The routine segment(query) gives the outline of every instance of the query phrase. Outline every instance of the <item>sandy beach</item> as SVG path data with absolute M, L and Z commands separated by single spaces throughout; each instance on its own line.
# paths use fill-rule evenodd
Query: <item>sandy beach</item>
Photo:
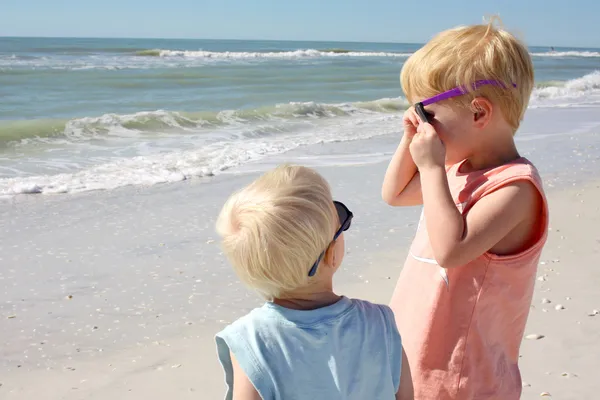
M 549 201 L 552 213 L 549 240 L 539 267 L 535 295 L 527 328 L 526 335 L 543 335 L 543 339 L 523 341 L 521 362 L 524 385 L 524 399 L 538 398 L 542 392 L 549 392 L 556 399 L 574 399 L 593 398 L 599 387 L 597 369 L 600 364 L 600 293 L 596 285 L 600 280 L 600 272 L 597 267 L 600 244 L 600 232 L 597 227 L 600 222 L 600 184 L 596 183 L 572 188 L 564 191 L 550 191 Z
M 257 172 L 281 161 L 273 158 L 242 171 L 202 181 L 63 196 L 16 197 L 2 204 L 0 214 L 2 238 L 0 262 L 11 267 L 0 270 L 0 341 L 0 399 L 161 399 L 169 396 L 180 399 L 222 399 L 224 382 L 215 354 L 212 335 L 222 327 L 261 302 L 238 283 L 220 253 L 213 228 L 214 219 L 224 199 L 234 189 L 254 178 Z M 563 161 L 578 149 L 591 167 L 584 180 L 578 173 L 549 175 L 547 187 L 551 210 L 550 238 L 542 259 L 527 333 L 545 336 L 538 340 L 524 340 L 521 361 L 525 399 L 538 399 L 543 392 L 556 399 L 578 399 L 593 396 L 598 386 L 596 370 L 600 363 L 600 309 L 599 272 L 596 267 L 600 246 L 600 184 L 592 178 L 598 155 L 596 147 L 573 144 L 563 147 Z M 419 209 L 392 209 L 379 199 L 379 189 L 385 166 L 386 153 L 362 162 L 351 145 L 346 165 L 317 167 L 331 182 L 335 197 L 345 201 L 356 213 L 355 223 L 347 235 L 348 256 L 336 282 L 339 293 L 387 304 L 404 259 Z M 299 163 L 306 153 L 288 154 L 288 159 Z M 313 151 L 336 156 L 332 149 L 324 146 Z

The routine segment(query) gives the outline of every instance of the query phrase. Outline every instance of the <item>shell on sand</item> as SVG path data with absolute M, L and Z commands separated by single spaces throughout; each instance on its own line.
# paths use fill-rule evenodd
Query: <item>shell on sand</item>
M 544 338 L 544 335 L 536 334 L 530 334 L 526 336 L 525 335 L 525 339 L 532 340 L 538 340 Z

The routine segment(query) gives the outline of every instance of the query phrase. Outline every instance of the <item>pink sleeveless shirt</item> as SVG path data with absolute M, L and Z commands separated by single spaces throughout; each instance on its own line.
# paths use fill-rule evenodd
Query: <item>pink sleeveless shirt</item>
M 538 240 L 534 245 L 519 254 L 502 256 L 486 253 L 466 265 L 446 270 L 436 263 L 430 243 L 423 213 L 407 259 L 398 281 L 390 305 L 393 310 L 410 366 L 417 400 L 474 399 L 492 399 L 511 400 L 520 398 L 522 384 L 518 365 L 519 351 L 531 303 L 539 258 L 547 237 L 548 209 L 541 180 L 536 169 L 528 160 L 523 158 L 496 168 L 468 173 L 459 172 L 462 163 L 450 167 L 447 173 L 451 193 L 457 207 L 464 214 L 482 197 L 514 181 L 529 181 L 537 188 L 543 199 L 543 215 L 540 219 Z

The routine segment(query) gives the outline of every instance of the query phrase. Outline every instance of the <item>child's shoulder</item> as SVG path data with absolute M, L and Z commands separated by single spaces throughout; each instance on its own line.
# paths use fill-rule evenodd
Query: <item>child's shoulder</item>
M 351 298 L 350 301 L 354 304 L 358 311 L 367 314 L 384 315 L 389 316 L 390 314 L 393 318 L 393 312 L 389 306 L 383 304 L 375 303 L 366 300 Z
M 522 185 L 528 191 L 544 193 L 543 182 L 538 170 L 536 166 L 526 158 L 522 157 L 513 161 L 487 169 L 468 172 L 461 172 L 461 168 L 465 161 L 452 166 L 447 169 L 448 181 L 453 195 L 458 196 L 462 203 L 468 200 L 475 201 L 480 198 L 507 186 L 514 185 Z
M 513 175 L 520 176 L 539 177 L 539 172 L 535 164 L 525 157 L 521 157 L 516 160 L 509 162 L 494 169 L 494 173 L 499 174 L 505 174 L 509 176 Z
M 253 330 L 257 327 L 265 327 L 275 322 L 276 316 L 274 317 L 269 311 L 268 303 L 265 303 L 263 306 L 254 308 L 246 314 L 242 316 L 225 326 L 221 332 L 223 334 L 236 332 L 239 334 L 240 332 Z
M 539 192 L 543 193 L 543 181 L 536 166 L 526 158 L 522 157 L 514 161 L 495 168 L 490 171 L 486 174 L 485 179 L 487 183 L 485 186 L 488 192 L 493 191 L 501 187 L 509 185 L 521 185 L 521 189 L 533 193 Z
M 356 319 L 372 324 L 379 324 L 379 326 L 384 327 L 386 331 L 396 331 L 396 326 L 394 313 L 389 306 L 359 299 L 351 299 L 351 300 L 355 306 Z
M 466 159 L 454 164 L 446 166 L 446 171 L 448 175 L 465 176 L 473 177 L 481 175 L 487 178 L 498 176 L 496 177 L 525 176 L 539 176 L 539 172 L 535 164 L 525 157 L 520 157 L 516 159 L 490 168 L 480 170 L 476 170 L 466 173 L 462 172 L 468 160 Z

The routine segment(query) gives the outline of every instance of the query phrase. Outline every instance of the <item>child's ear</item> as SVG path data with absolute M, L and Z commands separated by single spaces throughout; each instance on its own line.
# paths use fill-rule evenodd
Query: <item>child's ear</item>
M 473 111 L 473 122 L 480 128 L 484 128 L 491 120 L 492 115 L 493 111 L 493 106 L 491 102 L 487 99 L 482 97 L 477 97 L 471 102 L 471 107 Z
M 329 267 L 335 266 L 336 259 L 336 255 L 335 248 L 336 243 L 334 240 L 329 246 L 325 252 L 324 259 L 325 264 Z

